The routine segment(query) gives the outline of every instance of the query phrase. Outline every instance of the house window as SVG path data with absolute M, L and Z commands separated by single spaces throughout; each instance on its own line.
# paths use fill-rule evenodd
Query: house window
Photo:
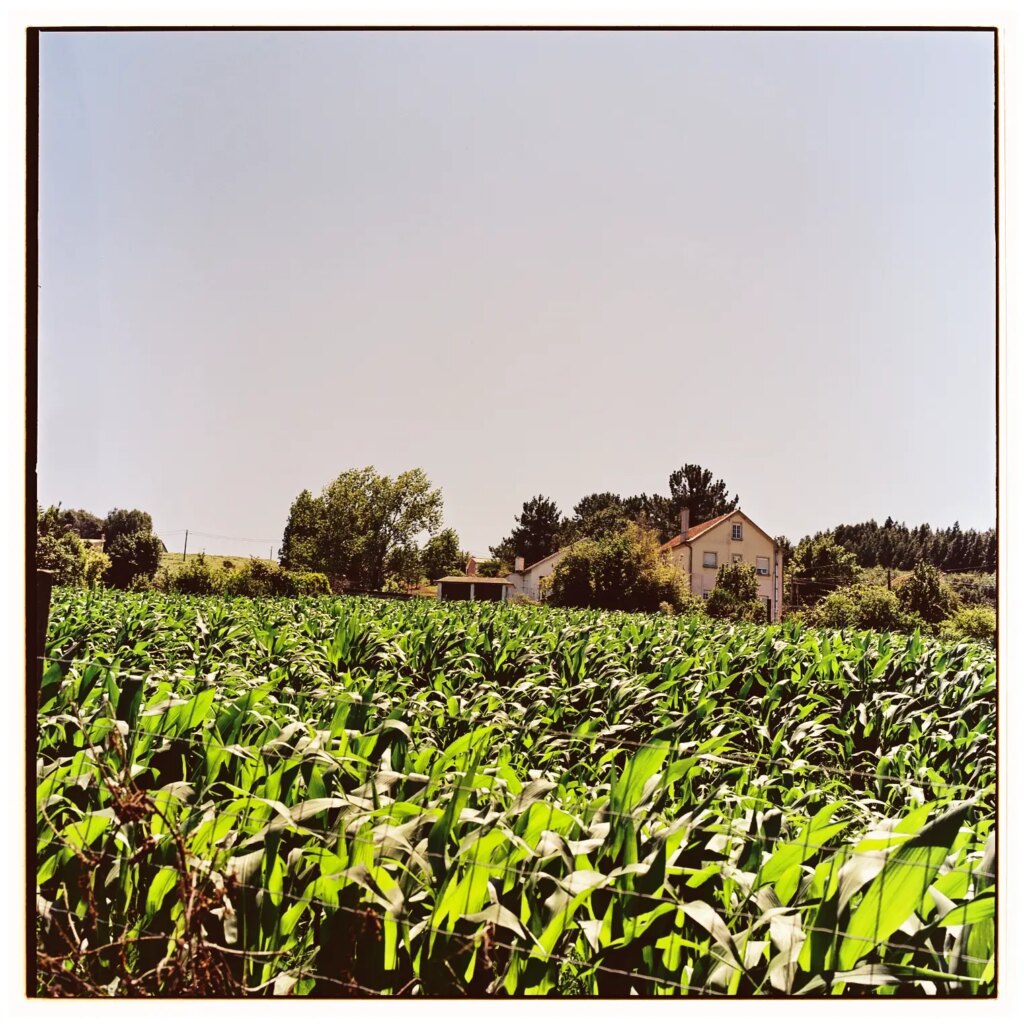
M 717 552 L 711 551 L 705 551 L 703 554 L 703 568 L 717 568 L 718 565 L 717 560 Z
M 759 575 L 768 576 L 770 571 L 769 566 L 769 560 L 767 557 L 757 556 L 757 574 Z
M 743 561 L 743 556 L 739 553 L 734 553 L 732 556 L 733 563 L 739 563 Z
M 732 523 L 732 540 L 742 540 L 742 523 Z

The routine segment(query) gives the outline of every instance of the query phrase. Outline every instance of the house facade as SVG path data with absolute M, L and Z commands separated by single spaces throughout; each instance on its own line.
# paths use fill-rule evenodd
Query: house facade
M 691 592 L 706 598 L 714 588 L 719 567 L 735 562 L 744 562 L 754 566 L 757 574 L 758 596 L 765 603 L 769 622 L 780 621 L 783 577 L 782 551 L 774 539 L 738 508 L 708 521 L 690 527 L 688 509 L 683 509 L 681 515 L 681 532 L 662 546 L 661 550 L 672 563 L 688 574 Z
M 508 574 L 505 579 L 513 586 L 513 595 L 521 595 L 534 600 L 541 600 L 541 581 L 551 573 L 564 556 L 564 550 L 559 550 L 535 562 L 527 567 L 517 564 L 516 571 Z M 522 559 L 517 559 L 517 563 L 521 563 Z

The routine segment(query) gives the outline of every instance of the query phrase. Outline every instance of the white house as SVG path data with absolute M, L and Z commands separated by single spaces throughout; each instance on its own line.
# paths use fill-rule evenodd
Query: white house
M 527 567 L 522 564 L 524 560 L 520 558 L 516 559 L 516 570 L 506 576 L 506 580 L 513 585 L 513 595 L 521 595 L 536 600 L 541 600 L 541 581 L 551 573 L 564 556 L 564 550 L 559 550 L 542 558 Z

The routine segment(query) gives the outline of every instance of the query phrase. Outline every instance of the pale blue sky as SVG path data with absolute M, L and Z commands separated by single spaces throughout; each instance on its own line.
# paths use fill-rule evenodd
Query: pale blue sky
M 479 553 L 508 533 L 524 499 L 543 492 L 567 510 L 588 491 L 665 492 L 670 470 L 696 461 L 723 477 L 758 524 L 789 537 L 871 517 L 981 528 L 995 524 L 995 407 L 992 35 L 985 33 L 254 33 L 44 34 L 41 43 L 40 175 L 39 498 L 104 513 L 114 505 L 147 508 L 172 549 L 190 527 L 190 550 L 265 555 L 280 536 L 291 501 L 304 486 L 316 492 L 343 469 L 370 464 L 389 473 L 420 465 L 445 494 L 445 520 Z

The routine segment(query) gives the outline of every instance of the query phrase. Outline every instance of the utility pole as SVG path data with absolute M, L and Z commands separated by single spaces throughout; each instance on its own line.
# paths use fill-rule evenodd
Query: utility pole
M 186 560 L 187 548 L 188 532 L 187 528 L 185 532 L 185 537 L 183 555 L 183 562 L 187 561 Z

